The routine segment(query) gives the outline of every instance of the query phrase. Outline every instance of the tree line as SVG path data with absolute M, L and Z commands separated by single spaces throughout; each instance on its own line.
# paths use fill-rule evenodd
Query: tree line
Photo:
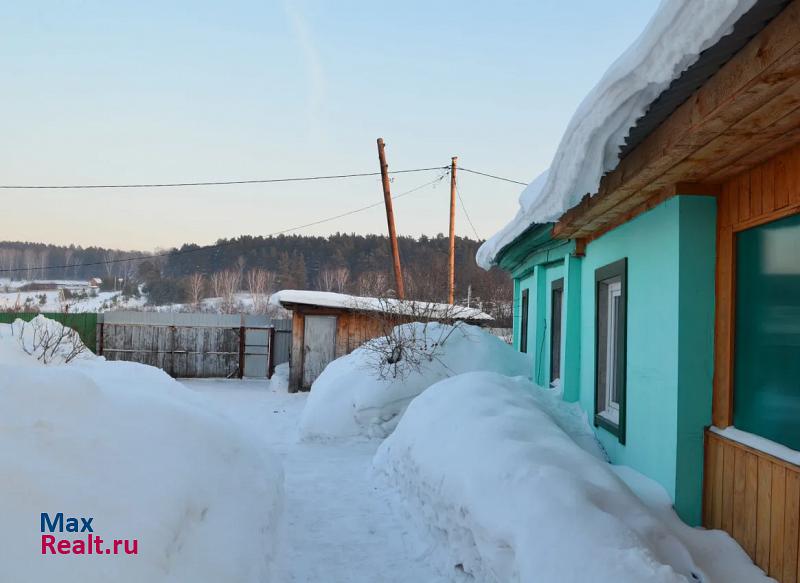
M 36 243 L 0 242 L 0 269 L 22 269 L 14 273 L 16 279 L 87 279 L 93 277 L 124 282 L 125 290 L 141 284 L 151 303 L 193 303 L 208 297 L 224 297 L 236 291 L 256 287 L 271 291 L 279 289 L 306 289 L 384 297 L 393 293 L 394 283 L 388 238 L 384 236 L 336 233 L 327 237 L 284 235 L 273 237 L 242 236 L 234 239 L 219 239 L 213 247 L 185 244 L 162 257 L 149 256 L 146 260 L 109 262 L 148 254 L 140 252 L 95 247 L 61 246 Z M 407 298 L 426 301 L 446 301 L 448 272 L 448 238 L 441 234 L 434 237 L 400 237 L 399 243 Z M 508 275 L 500 270 L 484 271 L 477 266 L 474 259 L 480 241 L 462 237 L 456 237 L 456 296 L 459 303 L 481 307 L 504 320 L 513 289 Z M 101 263 L 93 266 L 82 266 L 86 263 Z M 40 267 L 58 267 L 41 271 Z

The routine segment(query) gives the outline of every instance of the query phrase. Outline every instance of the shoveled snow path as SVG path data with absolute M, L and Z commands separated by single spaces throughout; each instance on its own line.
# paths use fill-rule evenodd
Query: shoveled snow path
M 185 380 L 185 385 L 206 395 L 211 405 L 249 429 L 264 441 L 264 445 L 280 456 L 284 464 L 286 499 L 285 503 L 286 535 L 284 573 L 281 583 L 309 582 L 320 583 L 443 583 L 450 580 L 435 572 L 426 560 L 424 549 L 412 530 L 393 513 L 386 497 L 375 485 L 369 474 L 372 460 L 380 441 L 353 441 L 330 443 L 298 443 L 296 429 L 298 419 L 306 400 L 306 394 L 291 395 L 278 388 L 272 389 L 266 381 Z

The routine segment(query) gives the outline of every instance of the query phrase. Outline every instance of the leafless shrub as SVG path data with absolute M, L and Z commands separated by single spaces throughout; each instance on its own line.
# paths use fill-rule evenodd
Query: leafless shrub
M 34 357 L 45 365 L 59 359 L 66 364 L 70 362 L 87 350 L 78 333 L 73 329 L 38 317 L 30 322 L 18 320 L 12 325 L 12 331 L 24 352 Z
M 378 378 L 405 378 L 412 373 L 419 373 L 426 364 L 435 361 L 444 364 L 441 359 L 446 342 L 455 333 L 464 334 L 463 325 L 466 308 L 461 306 L 429 302 L 398 300 L 391 298 L 380 298 L 376 299 L 357 299 L 355 309 L 362 312 L 374 322 L 380 332 L 379 336 L 361 346 L 368 353 L 367 366 Z M 409 325 L 399 325 L 404 323 L 412 323 Z

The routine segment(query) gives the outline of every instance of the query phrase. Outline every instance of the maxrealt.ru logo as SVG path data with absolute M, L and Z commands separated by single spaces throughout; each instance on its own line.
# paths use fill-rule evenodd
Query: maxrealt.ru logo
M 93 517 L 66 517 L 60 512 L 51 517 L 48 513 L 41 513 L 40 517 L 41 543 L 41 554 L 66 555 L 70 554 L 81 555 L 116 555 L 120 554 L 133 555 L 138 555 L 138 539 L 111 539 L 108 543 L 100 536 L 94 533 Z M 74 536 L 59 537 L 51 533 L 64 533 L 79 534 L 78 538 Z

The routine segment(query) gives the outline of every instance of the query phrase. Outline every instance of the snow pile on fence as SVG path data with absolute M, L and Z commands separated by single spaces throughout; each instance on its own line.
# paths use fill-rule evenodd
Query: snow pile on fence
M 441 569 L 466 571 L 475 581 L 508 583 L 533 581 L 638 583 L 643 582 L 710 581 L 706 564 L 698 565 L 681 539 L 627 487 L 606 461 L 589 447 L 579 448 L 571 436 L 584 436 L 590 429 L 578 421 L 569 405 L 550 399 L 527 380 L 480 372 L 456 376 L 436 384 L 412 402 L 395 431 L 380 447 L 374 461 L 377 473 L 399 491 L 405 510 L 426 530 L 442 561 Z M 722 551 L 707 562 L 735 560 L 744 581 L 758 581 L 757 571 L 735 543 L 729 543 L 727 555 Z
M 630 130 L 658 96 L 677 78 L 697 60 L 701 52 L 713 45 L 732 31 L 734 23 L 755 4 L 755 0 L 716 0 L 712 2 L 699 2 L 695 0 L 664 0 L 640 36 L 609 68 L 599 82 L 582 101 L 565 130 L 549 169 L 530 184 L 520 195 L 518 213 L 511 222 L 482 245 L 477 254 L 477 262 L 487 270 L 493 265 L 499 252 L 532 225 L 555 221 L 567 210 L 576 205 L 585 194 L 596 194 L 603 175 L 617 167 L 619 150 Z
M 358 435 L 384 437 L 392 431 L 411 400 L 437 381 L 461 373 L 480 370 L 499 371 L 517 375 L 527 374 L 529 366 L 526 358 L 500 339 L 478 327 L 467 325 L 452 326 L 435 322 L 430 324 L 412 323 L 395 327 L 390 336 L 373 339 L 350 354 L 331 362 L 313 384 L 299 424 L 301 437 L 305 439 L 345 437 Z M 391 356 L 400 343 L 403 351 L 396 368 L 386 363 L 386 358 Z
M 69 364 L 45 366 L 21 350 L 16 340 L 9 341 L 11 325 L 0 326 L 0 476 L 0 514 L 4 522 L 0 542 L 4 557 L 15 557 L 0 564 L 0 580 L 7 581 L 157 582 L 260 583 L 271 580 L 277 549 L 283 482 L 280 463 L 258 446 L 258 442 L 206 406 L 202 397 L 185 388 L 158 369 L 134 363 L 107 362 L 100 358 L 75 361 Z M 103 538 L 102 548 L 111 548 L 112 539 L 137 539 L 138 555 L 113 554 L 96 557 L 77 555 L 43 556 L 39 514 L 92 517 L 93 535 Z M 86 540 L 89 533 L 54 532 L 58 540 Z M 32 366 L 19 365 L 26 358 Z

